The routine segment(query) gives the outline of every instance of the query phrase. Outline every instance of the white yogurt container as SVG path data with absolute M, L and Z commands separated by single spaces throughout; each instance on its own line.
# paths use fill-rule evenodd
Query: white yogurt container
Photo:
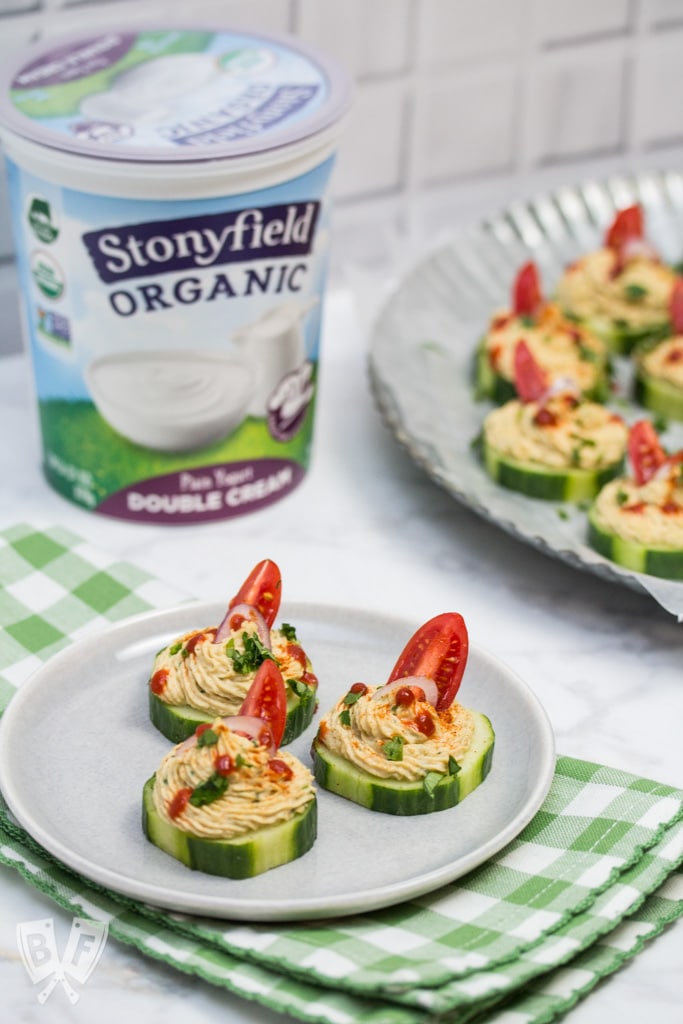
M 47 481 L 66 498 L 99 513 L 131 520 L 176 523 L 218 519 L 257 510 L 288 494 L 306 475 L 312 440 L 321 319 L 329 242 L 329 183 L 340 125 L 350 103 L 350 81 L 339 66 L 295 40 L 224 29 L 172 27 L 104 31 L 30 51 L 9 75 L 0 94 L 0 133 L 7 165 L 27 345 L 32 354 Z

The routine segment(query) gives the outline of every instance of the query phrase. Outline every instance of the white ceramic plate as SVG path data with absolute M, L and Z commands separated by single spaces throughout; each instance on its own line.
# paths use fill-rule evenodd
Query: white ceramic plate
M 543 709 L 523 681 L 481 650 L 472 650 L 458 699 L 490 716 L 497 736 L 491 775 L 460 806 L 430 815 L 401 818 L 370 811 L 320 790 L 318 838 L 312 850 L 296 861 L 245 881 L 233 881 L 191 871 L 147 841 L 141 829 L 141 790 L 171 745 L 147 719 L 147 681 L 154 654 L 175 635 L 220 621 L 225 607 L 214 604 L 188 604 L 172 610 L 135 617 L 97 636 L 80 640 L 41 668 L 13 698 L 0 726 L 0 787 L 16 819 L 48 851 L 87 878 L 126 895 L 172 910 L 253 921 L 303 919 L 352 914 L 390 905 L 433 890 L 476 867 L 514 838 L 538 810 L 550 786 L 555 764 L 553 732 Z M 420 623 L 336 607 L 288 605 L 279 619 L 294 624 L 320 678 L 320 708 L 326 710 L 353 681 L 384 682 L 405 643 Z M 307 764 L 316 721 L 289 749 Z
M 540 268 L 545 294 L 551 294 L 566 265 L 580 255 L 599 246 L 604 230 L 617 209 L 637 201 L 644 206 L 648 236 L 667 263 L 678 264 L 683 260 L 683 175 L 670 172 L 589 183 L 517 204 L 489 220 L 460 232 L 452 241 L 421 262 L 393 292 L 377 319 L 371 340 L 369 364 L 373 393 L 386 423 L 417 464 L 456 499 L 517 538 L 579 568 L 639 590 L 646 589 L 671 611 L 683 609 L 683 584 L 629 572 L 597 554 L 586 543 L 586 512 L 566 505 L 559 516 L 557 503 L 536 500 L 495 485 L 470 447 L 491 404 L 474 400 L 472 381 L 473 352 L 494 311 L 507 306 L 514 274 L 526 260 L 533 258 Z M 672 423 L 663 440 L 672 451 L 683 447 L 683 424 Z M 622 396 L 628 395 L 630 363 L 625 359 L 616 361 Z M 618 409 L 629 421 L 648 414 L 634 405 L 622 406 Z

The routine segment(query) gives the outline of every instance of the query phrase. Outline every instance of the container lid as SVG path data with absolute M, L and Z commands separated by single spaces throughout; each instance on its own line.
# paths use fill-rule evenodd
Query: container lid
M 50 148 L 111 160 L 154 162 L 181 162 L 222 159 L 260 153 L 306 139 L 328 128 L 346 112 L 350 101 L 350 78 L 336 63 L 295 39 L 212 28 L 179 27 L 114 30 L 67 39 L 26 55 L 4 79 L 0 96 L 0 127 Z

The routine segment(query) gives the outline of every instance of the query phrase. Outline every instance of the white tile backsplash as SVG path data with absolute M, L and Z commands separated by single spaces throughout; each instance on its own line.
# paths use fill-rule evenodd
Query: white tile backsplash
M 475 192 L 507 196 L 541 173 L 574 182 L 577 167 L 608 160 L 625 171 L 643 161 L 659 164 L 683 150 L 683 0 L 475 0 L 215 0 L 71 0 L 0 0 L 0 68 L 32 39 L 123 25 L 177 20 L 297 35 L 331 53 L 346 65 L 355 80 L 355 102 L 342 141 L 333 189 L 338 202 L 339 245 L 358 255 L 366 245 L 367 258 L 376 260 L 399 231 L 425 220 L 438 225 L 443 208 L 466 210 Z M 11 259 L 7 194 L 0 180 L 0 262 Z
M 683 2 L 680 0 L 644 0 L 644 15 L 647 24 L 657 27 L 664 27 L 671 24 L 679 24 L 683 23 Z
M 393 82 L 371 81 L 357 83 L 352 108 L 341 141 L 335 173 L 334 195 L 345 198 L 399 190 L 402 183 L 404 170 L 403 149 L 405 136 L 407 111 L 404 97 L 397 95 Z
M 683 28 L 679 30 L 672 29 L 664 35 L 645 39 L 635 58 L 634 74 L 635 78 L 633 113 L 634 138 L 636 143 L 648 147 L 681 141 L 683 136 L 683 35 Z
M 528 0 L 423 0 L 419 5 L 419 62 L 422 67 L 442 67 L 457 62 L 515 54 L 523 42 L 525 23 L 529 5 Z
M 358 78 L 395 74 L 407 70 L 409 65 L 413 30 L 413 0 L 347 0 L 343 3 L 326 4 L 316 0 L 300 0 L 296 28 L 301 37 L 322 47 L 341 61 Z
M 601 49 L 592 57 L 581 50 L 565 53 L 560 61 L 545 60 L 536 65 L 529 92 L 528 122 L 530 126 L 530 154 L 532 163 L 545 163 L 555 160 L 617 151 L 622 142 L 623 124 L 622 109 L 624 94 L 625 58 L 619 49 L 607 51 Z
M 539 40 L 543 43 L 558 43 L 624 32 L 630 27 L 634 6 L 630 0 L 573 0 L 543 0 L 537 7 L 537 31 Z
M 503 172 L 513 167 L 519 95 L 519 75 L 516 68 L 508 66 L 485 72 L 474 71 L 446 79 L 428 79 L 418 91 L 416 107 L 414 153 L 416 181 L 422 186 L 479 173 Z

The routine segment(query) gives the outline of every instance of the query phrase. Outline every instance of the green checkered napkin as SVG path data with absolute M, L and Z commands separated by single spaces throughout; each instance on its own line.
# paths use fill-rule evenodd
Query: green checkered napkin
M 496 1021 L 503 1024 L 552 1021 L 683 913 L 683 791 L 598 765 L 560 757 L 551 789 L 543 806 L 521 835 L 488 863 L 454 883 L 414 901 L 356 917 L 280 926 L 235 924 L 160 911 L 100 888 L 60 865 L 15 824 L 0 802 L 0 860 L 72 913 L 108 921 L 111 935 L 178 969 L 302 1020 L 339 1024 L 418 1024 L 429 1021 Z M 16 526 L 0 534 L 0 708 L 35 668 L 68 642 L 136 612 L 175 604 L 184 597 L 130 565 L 95 550 L 67 530 Z

